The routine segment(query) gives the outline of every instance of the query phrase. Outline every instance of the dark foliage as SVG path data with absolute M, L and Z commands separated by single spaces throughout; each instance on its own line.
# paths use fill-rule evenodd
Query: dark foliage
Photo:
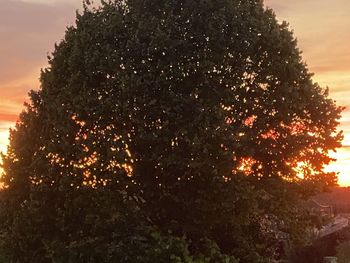
M 30 93 L 31 101 L 11 135 L 11 143 L 4 161 L 5 173 L 2 180 L 6 187 L 1 194 L 2 251 L 10 262 L 234 262 L 268 262 L 277 256 L 281 240 L 288 238 L 293 245 L 303 241 L 306 229 L 313 227 L 312 217 L 300 208 L 299 201 L 335 183 L 335 174 L 322 172 L 323 165 L 329 162 L 328 151 L 340 146 L 341 134 L 335 133 L 341 109 L 328 97 L 328 93 L 313 82 L 296 46 L 296 42 L 286 23 L 278 24 L 272 10 L 264 8 L 261 0 L 161 0 L 104 1 L 98 9 L 85 4 L 84 13 L 77 16 L 76 26 L 68 29 L 64 40 L 57 45 L 47 68 L 41 73 L 41 89 Z
M 344 257 L 349 253 L 349 249 L 350 231 L 349 227 L 348 227 L 341 230 L 321 238 L 316 240 L 311 244 L 307 246 L 296 249 L 294 254 L 290 258 L 290 262 L 295 263 L 318 263 L 323 262 L 324 258 L 330 256 L 339 256 L 339 260 L 342 262 L 348 262 L 349 258 Z

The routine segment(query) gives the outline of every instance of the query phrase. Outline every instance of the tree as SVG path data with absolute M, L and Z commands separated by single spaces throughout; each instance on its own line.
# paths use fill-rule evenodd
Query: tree
M 30 93 L 31 101 L 11 135 L 9 151 L 4 158 L 5 173 L 2 180 L 6 187 L 2 194 L 3 247 L 14 262 L 97 262 L 111 262 L 104 252 L 111 251 L 113 257 L 126 262 L 130 255 L 139 256 L 140 240 L 148 240 L 152 250 L 168 255 L 169 242 L 179 249 L 174 252 L 177 262 L 188 262 L 181 254 L 196 258 L 207 257 L 208 262 L 220 262 L 209 251 L 214 251 L 224 260 L 235 257 L 244 262 L 262 262 L 277 257 L 281 237 L 287 235 L 292 243 L 301 241 L 305 228 L 313 225 L 311 217 L 298 206 L 302 199 L 335 183 L 335 173 L 323 173 L 323 166 L 329 162 L 328 152 L 340 146 L 341 133 L 335 133 L 341 110 L 328 96 L 328 92 L 312 82 L 311 75 L 303 62 L 295 40 L 286 23 L 279 24 L 272 10 L 264 8 L 261 0 L 191 0 L 171 1 L 129 0 L 125 1 L 103 1 L 100 7 L 94 8 L 86 3 L 83 14 L 77 15 L 76 26 L 68 28 L 64 40 L 58 45 L 49 60 L 49 67 L 41 72 L 41 89 Z M 123 254 L 118 254 L 118 246 L 108 247 L 116 243 L 126 244 Z M 157 240 L 148 234 L 151 227 L 161 237 Z M 61 259 L 67 250 L 73 253 L 70 259 Z M 129 241 L 126 229 L 131 237 L 141 237 L 135 241 Z

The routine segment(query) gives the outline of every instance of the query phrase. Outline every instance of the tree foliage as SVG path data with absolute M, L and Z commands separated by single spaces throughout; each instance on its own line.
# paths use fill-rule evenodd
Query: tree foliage
M 313 225 L 311 217 L 299 207 L 300 200 L 335 183 L 335 174 L 323 172 L 323 166 L 329 162 L 328 152 L 340 146 L 341 133 L 335 133 L 341 110 L 328 96 L 328 92 L 313 82 L 287 23 L 278 23 L 272 10 L 264 8 L 261 0 L 166 0 L 103 1 L 101 6 L 93 8 L 85 2 L 83 14 L 77 14 L 76 25 L 67 29 L 64 40 L 56 45 L 47 68 L 42 71 L 40 90 L 30 92 L 30 102 L 11 134 L 9 150 L 4 159 L 4 189 L 1 194 L 2 236 L 2 249 L 12 262 L 235 262 L 234 256 L 244 262 L 265 262 L 277 256 L 280 241 L 287 235 L 291 242 L 301 242 L 305 227 Z

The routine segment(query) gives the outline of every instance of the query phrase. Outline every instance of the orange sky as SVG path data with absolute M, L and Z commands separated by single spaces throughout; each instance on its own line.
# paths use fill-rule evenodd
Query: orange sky
M 0 121 L 0 151 L 6 150 L 8 130 L 14 124 L 21 109 L 27 93 L 31 89 L 36 89 L 39 85 L 38 79 L 40 68 L 45 67 L 48 53 L 53 50 L 54 43 L 60 40 L 64 34 L 65 26 L 73 23 L 76 9 L 81 7 L 81 0 L 0 0 Z M 333 98 L 341 105 L 349 107 L 343 114 L 341 126 L 345 133 L 344 146 L 334 156 L 339 160 L 326 169 L 340 172 L 339 181 L 341 185 L 350 185 L 350 52 L 349 46 L 350 40 L 350 0 L 295 0 L 291 1 L 283 0 L 265 0 L 266 5 L 273 8 L 276 12 L 279 19 L 288 21 L 298 40 L 299 46 L 303 53 L 303 57 L 309 66 L 310 70 L 315 73 L 314 80 L 318 82 L 323 86 L 329 86 Z
M 349 17 L 350 9 L 350 0 L 295 0 L 291 1 L 283 0 L 265 0 L 266 5 L 274 9 L 279 19 L 288 21 L 298 40 L 299 47 L 303 52 L 303 58 L 307 63 L 311 72 L 315 73 L 313 79 L 324 87 L 329 86 L 331 97 L 336 100 L 338 104 L 347 107 L 343 114 L 340 127 L 344 132 L 344 136 L 343 147 L 336 152 L 330 155 L 338 160 L 329 166 L 326 170 L 339 172 L 339 185 L 350 186 L 350 50 L 349 46 L 350 40 L 350 21 Z

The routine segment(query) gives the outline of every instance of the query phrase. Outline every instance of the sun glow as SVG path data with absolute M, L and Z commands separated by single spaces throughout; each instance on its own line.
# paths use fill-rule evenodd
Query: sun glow
M 9 132 L 7 131 L 0 131 L 0 152 L 1 152 L 5 153 L 7 148 L 8 140 Z
M 340 186 L 350 186 L 350 148 L 348 147 L 342 147 L 344 148 L 340 148 L 337 152 L 331 152 L 330 155 L 333 158 L 337 160 L 325 167 L 325 171 L 328 172 L 334 172 L 338 173 L 338 182 Z
M 6 153 L 7 149 L 7 146 L 9 142 L 9 131 L 14 125 L 14 123 L 12 122 L 4 121 L 0 121 L 0 152 L 5 153 Z

